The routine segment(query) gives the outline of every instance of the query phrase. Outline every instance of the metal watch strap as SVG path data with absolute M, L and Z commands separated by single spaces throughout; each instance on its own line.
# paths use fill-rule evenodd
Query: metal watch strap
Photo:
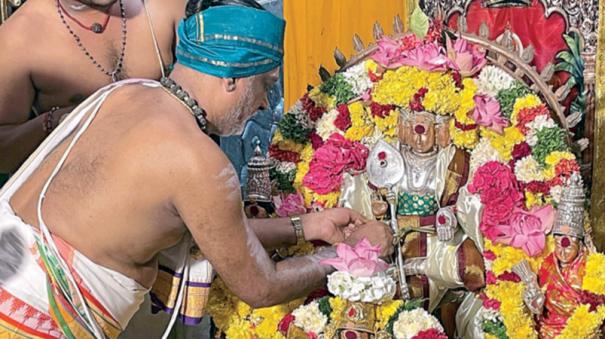
M 301 218 L 298 216 L 294 216 L 289 218 L 293 227 L 295 231 L 297 241 L 297 245 L 305 241 L 304 233 Z

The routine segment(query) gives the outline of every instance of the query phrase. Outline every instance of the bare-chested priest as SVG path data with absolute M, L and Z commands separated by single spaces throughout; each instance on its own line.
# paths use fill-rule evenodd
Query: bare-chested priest
M 176 27 L 185 14 L 185 0 L 28 0 L 0 28 L 0 73 L 0 173 L 12 173 L 58 124 L 63 114 L 67 113 L 92 93 L 118 79 L 135 78 L 159 79 L 162 75 L 162 67 L 172 64 Z
M 266 92 L 278 78 L 278 70 L 283 60 L 283 37 L 285 22 L 266 11 L 248 7 L 230 5 L 205 8 L 184 20 L 178 27 L 177 63 L 171 75 L 160 82 L 138 79 L 125 80 L 101 89 L 76 108 L 19 169 L 0 192 L 0 334 L 19 334 L 31 337 L 72 338 L 113 338 L 124 328 L 147 292 L 153 286 L 158 303 L 180 315 L 185 322 L 198 315 L 214 271 L 236 295 L 255 307 L 271 305 L 293 299 L 321 285 L 333 268 L 320 265 L 320 259 L 336 256 L 333 246 L 324 247 L 312 255 L 273 262 L 263 248 L 295 243 L 301 239 L 354 243 L 365 237 L 382 248 L 384 256 L 392 251 L 392 237 L 387 227 L 379 222 L 365 223 L 357 213 L 347 209 L 335 209 L 303 216 L 299 219 L 247 220 L 243 213 L 238 177 L 225 155 L 207 134 L 229 135 L 239 132 L 252 114 L 266 103 Z

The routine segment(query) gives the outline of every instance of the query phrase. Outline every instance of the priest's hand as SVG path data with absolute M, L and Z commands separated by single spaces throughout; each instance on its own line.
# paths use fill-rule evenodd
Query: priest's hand
M 352 246 L 356 245 L 357 243 L 365 238 L 374 246 L 379 246 L 381 250 L 380 256 L 383 258 L 389 257 L 393 252 L 393 235 L 391 230 L 387 224 L 379 221 L 370 221 L 359 226 L 355 226 L 353 231 L 349 237 L 344 242 Z
M 356 226 L 362 225 L 368 221 L 359 213 L 347 208 L 334 208 L 315 213 L 311 213 L 300 216 L 302 221 L 305 239 L 309 241 L 318 240 L 333 244 L 342 242 L 352 233 Z

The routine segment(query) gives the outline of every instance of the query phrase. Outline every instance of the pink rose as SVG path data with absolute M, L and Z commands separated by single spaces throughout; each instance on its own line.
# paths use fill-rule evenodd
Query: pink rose
M 284 197 L 282 196 L 276 196 L 273 198 L 276 209 L 276 214 L 281 217 L 289 217 L 306 213 L 306 209 L 304 206 L 304 200 L 301 194 L 296 193 L 294 194 L 289 194 Z
M 516 208 L 512 214 L 508 223 L 495 226 L 501 234 L 495 241 L 521 249 L 527 254 L 532 257 L 541 253 L 545 245 L 545 235 L 550 232 L 554 222 L 554 209 L 550 204 L 543 207 L 537 207 L 528 212 L 520 208 Z
M 477 95 L 474 97 L 475 107 L 473 114 L 473 118 L 477 124 L 489 128 L 502 135 L 504 128 L 508 126 L 508 121 L 501 116 L 500 105 L 498 101 L 490 96 L 482 95 Z
M 303 185 L 320 194 L 327 194 L 338 190 L 342 182 L 342 176 L 344 172 L 352 169 L 358 171 L 365 168 L 369 151 L 364 145 L 358 142 L 352 142 L 344 138 L 342 135 L 335 133 L 321 147 L 317 149 L 309 166 L 309 171 L 303 179 Z
M 369 277 L 375 275 L 376 273 L 383 272 L 388 268 L 388 264 L 379 258 L 380 250 L 379 246 L 372 246 L 370 242 L 365 238 L 352 247 L 346 244 L 342 243 L 337 246 L 337 257 L 335 258 L 322 260 L 320 263 L 323 265 L 330 265 L 339 271 L 346 272 L 356 277 Z
M 460 72 L 463 77 L 470 77 L 483 68 L 487 62 L 484 51 L 480 51 L 478 48 L 471 44 L 466 40 L 460 37 L 453 44 L 450 38 L 446 35 L 447 54 L 453 66 L 452 68 Z

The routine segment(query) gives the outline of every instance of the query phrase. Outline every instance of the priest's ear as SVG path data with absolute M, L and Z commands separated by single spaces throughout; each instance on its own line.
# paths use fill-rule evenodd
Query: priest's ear
M 237 83 L 238 79 L 234 78 L 225 78 L 224 81 L 225 88 L 227 92 L 234 92 L 237 88 Z

